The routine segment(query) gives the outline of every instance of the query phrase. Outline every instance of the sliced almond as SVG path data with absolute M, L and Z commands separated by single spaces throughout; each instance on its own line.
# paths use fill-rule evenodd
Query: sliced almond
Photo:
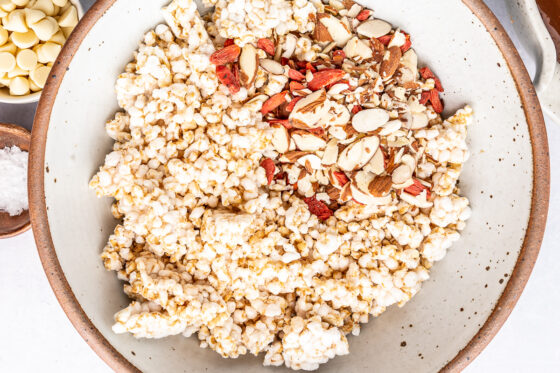
M 378 134 L 382 136 L 387 136 L 391 134 L 392 134 L 400 129 L 402 125 L 402 123 L 400 120 L 396 119 L 397 120 L 392 120 L 388 122 L 384 125 L 382 130 Z
M 354 18 L 361 12 L 362 8 L 359 4 L 353 4 L 351 8 L 348 10 L 347 17 Z
M 292 138 L 295 142 L 296 146 L 299 150 L 306 151 L 314 152 L 319 150 L 325 148 L 327 142 L 321 137 L 309 132 L 301 130 L 297 130 L 292 133 Z
M 378 108 L 372 109 L 363 110 L 354 115 L 352 119 L 352 125 L 355 130 L 362 133 L 373 131 L 386 124 L 390 120 L 389 114 L 386 110 Z
M 322 160 L 322 164 L 327 166 L 335 164 L 338 158 L 338 141 L 335 139 L 333 139 L 328 142 L 324 151 L 324 152 Z
M 346 175 L 342 172 L 334 167 L 330 167 L 327 172 L 327 176 L 331 184 L 335 187 L 339 189 L 342 189 L 348 182 L 349 181 Z
M 389 195 L 382 197 L 374 197 L 368 193 L 362 192 L 354 183 L 350 183 L 350 189 L 352 194 L 352 198 L 359 203 L 366 205 L 380 205 L 387 204 L 391 202 L 391 196 Z
M 429 120 L 427 114 L 425 113 L 416 113 L 412 114 L 412 124 L 410 128 L 411 129 L 415 130 L 419 129 L 424 128 L 428 125 Z
M 388 50 L 385 54 L 383 61 L 382 61 L 379 73 L 383 79 L 386 79 L 393 76 L 397 69 L 399 65 L 402 54 L 400 47 L 392 46 Z
M 239 77 L 242 84 L 246 87 L 248 87 L 252 84 L 256 77 L 259 64 L 259 60 L 256 48 L 251 44 L 246 44 L 242 49 L 241 53 L 239 57 Z
M 335 41 L 338 47 L 342 47 L 351 39 L 352 35 L 347 24 L 346 26 L 342 21 L 335 17 L 327 13 L 326 16 L 321 16 L 320 18 L 318 14 L 319 23 L 325 26 L 328 32 L 332 39 L 330 40 L 324 40 L 327 41 Z
M 412 155 L 408 154 L 404 154 L 401 158 L 400 162 L 405 165 L 407 165 L 414 173 L 414 171 L 416 168 L 416 161 L 414 157 Z
M 361 191 L 365 193 L 368 193 L 370 183 L 374 180 L 375 176 L 374 174 L 363 170 L 361 170 L 356 173 L 352 179 L 352 181 L 355 185 Z
M 420 208 L 429 208 L 433 206 L 433 203 L 428 201 L 426 198 L 426 192 L 423 192 L 417 196 L 414 196 L 408 193 L 403 191 L 400 195 L 400 198 L 406 202 L 407 202 L 412 205 L 414 205 Z
M 298 158 L 297 163 L 305 167 L 310 167 L 314 170 L 318 170 L 322 169 L 321 160 L 317 155 L 313 154 L 308 154 Z
M 346 45 L 343 50 L 347 58 L 350 58 L 359 60 L 363 60 L 367 59 L 372 58 L 373 54 L 371 47 L 364 41 L 357 37 L 353 37 Z
M 340 194 L 340 201 L 343 203 L 350 201 L 352 198 L 351 183 L 348 183 L 341 189 Z
M 282 154 L 288 152 L 290 143 L 290 138 L 287 129 L 283 125 L 279 124 L 272 124 L 271 127 L 273 131 L 272 141 L 271 141 L 274 148 L 278 153 Z
M 281 156 L 279 159 L 280 162 L 285 163 L 294 163 L 300 158 L 304 156 L 309 154 L 308 152 L 298 151 L 289 151 Z
M 398 47 L 400 50 L 400 47 L 404 45 L 406 41 L 406 36 L 400 31 L 396 31 L 391 39 L 390 43 L 388 44 L 388 48 L 394 47 Z
M 389 194 L 391 190 L 392 186 L 392 180 L 391 176 L 378 176 L 373 179 L 370 183 L 368 187 L 369 192 L 372 196 L 377 197 L 383 197 Z
M 331 42 L 334 40 L 333 39 L 326 25 L 321 22 L 321 19 L 331 16 L 329 14 L 323 13 L 318 13 L 316 18 L 320 21 L 315 23 L 315 28 L 313 34 L 313 39 L 318 42 Z
M 344 129 L 344 127 L 340 126 L 330 126 L 329 129 L 328 133 L 336 139 L 339 140 L 345 140 L 348 138 L 348 134 Z
M 290 120 L 295 127 L 304 129 L 317 127 L 320 120 L 327 116 L 330 104 L 326 98 L 326 93 L 324 89 L 321 89 L 310 94 L 297 102 L 289 117 Z
M 415 80 L 418 72 L 418 58 L 416 53 L 413 49 L 409 49 L 408 51 L 404 53 L 401 60 L 401 64 L 409 69 L 413 75 Z
M 360 35 L 364 36 L 368 38 L 378 38 L 382 36 L 386 35 L 391 31 L 392 27 L 390 24 L 385 21 L 378 19 L 372 20 L 367 20 L 363 22 L 356 28 L 356 32 Z
M 343 126 L 347 124 L 350 120 L 351 116 L 349 111 L 346 105 L 339 104 L 333 101 L 330 106 L 326 119 L 326 126 Z
M 344 83 L 337 83 L 332 86 L 327 93 L 329 97 L 330 96 L 339 94 L 342 92 L 348 89 L 349 88 L 348 84 Z
M 410 167 L 406 165 L 403 164 L 395 169 L 392 174 L 392 178 L 393 184 L 402 184 L 404 183 L 412 178 L 412 171 Z
M 269 73 L 276 75 L 280 75 L 284 74 L 285 70 L 283 66 L 278 62 L 270 59 L 261 59 L 260 62 L 260 67 L 262 68 Z
M 383 153 L 380 148 L 375 152 L 375 153 L 371 160 L 365 165 L 363 169 L 366 171 L 371 172 L 377 175 L 378 175 L 382 174 L 385 170 L 384 162 L 385 164 L 385 162 Z
M 295 50 L 297 42 L 297 37 L 293 34 L 290 33 L 285 36 L 284 49 L 283 47 L 284 51 L 282 55 L 282 57 L 287 58 L 291 58 Z
M 375 136 L 368 136 L 363 138 L 362 138 L 347 146 L 340 154 L 337 163 L 340 169 L 344 171 L 353 171 L 361 168 L 368 162 L 369 162 L 377 150 L 379 145 L 379 138 Z

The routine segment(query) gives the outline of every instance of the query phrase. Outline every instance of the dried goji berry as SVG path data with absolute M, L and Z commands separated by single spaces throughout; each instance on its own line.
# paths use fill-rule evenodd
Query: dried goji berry
M 358 105 L 354 105 L 351 111 L 353 113 L 351 114 L 356 114 L 361 111 L 363 110 L 362 106 Z
M 270 119 L 266 121 L 270 124 L 279 124 L 283 125 L 286 129 L 292 129 L 293 127 L 289 120 L 290 119 Z
M 338 69 L 324 69 L 313 74 L 313 78 L 308 84 L 308 88 L 314 91 L 318 90 L 331 84 L 343 78 L 346 73 L 345 71 Z
M 321 220 L 325 220 L 333 215 L 333 211 L 329 209 L 329 208 L 324 202 L 317 200 L 315 196 L 304 198 L 304 201 L 308 206 L 309 211 L 313 214 L 317 216 Z
M 340 171 L 334 171 L 333 174 L 334 178 L 335 176 L 338 182 L 339 182 L 340 186 L 342 186 L 346 185 L 349 181 L 349 180 L 345 173 Z
M 288 72 L 288 77 L 293 80 L 300 82 L 304 80 L 305 79 L 305 75 L 298 71 L 290 68 Z
M 220 82 L 228 87 L 230 93 L 234 94 L 240 91 L 240 84 L 238 78 L 236 78 L 233 72 L 226 66 L 221 65 L 216 67 L 216 74 Z
M 364 21 L 364 20 L 368 19 L 371 13 L 371 11 L 366 9 L 363 9 L 356 17 L 356 19 L 360 21 Z
M 268 54 L 270 55 L 274 55 L 275 53 L 275 46 L 273 41 L 269 39 L 265 38 L 262 38 L 257 41 L 257 47 L 263 50 Z
M 424 190 L 428 191 L 426 193 L 426 197 L 428 200 L 431 196 L 431 192 L 429 188 L 422 184 L 419 180 L 415 179 L 413 179 L 413 184 L 408 187 L 404 189 L 404 191 L 414 196 L 420 195 Z
M 404 53 L 408 51 L 411 48 L 412 44 L 411 40 L 410 39 L 410 35 L 406 34 L 405 33 L 406 38 L 405 43 L 401 46 L 401 50 L 403 54 Z
M 266 158 L 262 160 L 260 165 L 265 169 L 268 185 L 270 185 L 274 179 L 274 176 L 276 168 L 275 164 L 273 160 L 269 158 Z
M 302 99 L 302 97 L 300 96 L 292 99 L 289 104 L 285 107 L 286 112 L 291 113 L 293 110 L 298 101 Z
M 224 65 L 228 63 L 236 61 L 239 55 L 241 50 L 239 46 L 234 44 L 223 48 L 213 53 L 210 57 L 210 62 L 215 65 Z
M 285 57 L 281 57 L 281 65 L 285 65 L 284 66 L 288 64 L 289 60 L 289 59 Z
M 289 88 L 291 92 L 298 90 L 305 89 L 305 86 L 299 82 L 293 81 L 289 83 Z
M 376 39 L 384 45 L 384 46 L 388 46 L 388 45 L 392 39 L 393 36 L 391 35 L 385 35 L 378 38 Z
M 306 71 L 310 71 L 314 73 L 318 71 L 317 70 L 314 65 L 308 62 L 305 67 Z
M 430 100 L 431 94 L 429 91 L 424 91 L 423 93 L 422 91 L 421 97 L 419 101 L 420 104 L 425 105 L 426 105 L 429 100 Z
M 435 112 L 439 114 L 440 113 L 442 113 L 444 108 L 442 103 L 439 97 L 439 93 L 436 89 L 432 89 L 430 92 L 430 101 Z
M 224 43 L 224 47 L 226 47 L 234 44 L 234 39 L 226 39 L 226 41 Z
M 433 73 L 429 67 L 424 67 L 419 70 L 420 75 L 425 79 L 434 79 L 434 86 L 436 90 L 440 92 L 444 92 L 444 89 L 438 77 Z
M 272 96 L 266 101 L 263 104 L 262 109 L 261 107 L 261 112 L 263 116 L 269 113 L 278 107 L 283 103 L 287 101 L 285 96 L 287 95 L 288 91 L 283 91 Z

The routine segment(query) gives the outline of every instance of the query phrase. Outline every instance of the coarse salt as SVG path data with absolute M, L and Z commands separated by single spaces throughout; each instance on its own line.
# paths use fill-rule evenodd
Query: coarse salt
M 19 215 L 23 211 L 28 209 L 27 184 L 27 174 L 28 152 L 23 151 L 16 145 L 11 147 L 6 147 L 0 150 L 0 211 L 6 212 L 13 216 Z

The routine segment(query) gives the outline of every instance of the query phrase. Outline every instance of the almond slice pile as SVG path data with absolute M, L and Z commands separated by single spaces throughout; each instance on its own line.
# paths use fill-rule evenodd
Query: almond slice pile
M 263 161 L 270 188 L 277 190 L 295 190 L 307 201 L 311 211 L 322 211 L 317 216 L 326 217 L 324 207 L 334 211 L 349 200 L 366 205 L 388 204 L 397 197 L 421 208 L 431 207 L 431 185 L 416 175 L 417 164 L 425 159 L 426 138 L 415 139 L 415 132 L 442 122 L 443 103 L 439 95 L 444 89 L 440 81 L 429 67 L 418 68 L 418 59 L 409 34 L 374 16 L 374 12 L 350 1 L 333 1 L 315 19 L 315 29 L 308 34 L 295 33 L 259 40 L 255 45 L 247 44 L 241 48 L 229 41 L 212 55 L 211 62 L 215 64 L 218 78 L 234 95 L 244 86 L 251 95 L 263 94 L 262 89 L 254 86 L 256 77 L 263 74 L 269 80 L 284 76 L 285 85 L 281 92 L 268 95 L 261 108 L 262 119 L 270 124 L 275 155 Z

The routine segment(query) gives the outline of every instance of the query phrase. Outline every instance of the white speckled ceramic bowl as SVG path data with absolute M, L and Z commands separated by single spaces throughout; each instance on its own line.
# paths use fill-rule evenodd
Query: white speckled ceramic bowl
M 425 283 L 421 292 L 403 308 L 394 307 L 364 327 L 359 337 L 350 337 L 350 355 L 336 358 L 321 368 L 322 372 L 410 372 L 459 371 L 478 355 L 503 324 L 521 293 L 536 259 L 545 225 L 549 192 L 549 164 L 546 134 L 540 107 L 526 70 L 504 30 L 481 0 L 433 1 L 401 0 L 397 8 L 393 2 L 372 0 L 363 2 L 374 7 L 378 17 L 386 19 L 412 34 L 414 46 L 423 62 L 434 68 L 445 83 L 445 100 L 448 114 L 468 102 L 476 112 L 476 123 L 468 130 L 472 157 L 466 165 L 461 180 L 462 191 L 472 202 L 473 212 L 460 241 L 455 244 L 445 259 L 434 266 L 431 279 Z M 261 359 L 248 356 L 235 360 L 223 359 L 213 351 L 200 349 L 195 338 L 173 337 L 157 340 L 137 340 L 128 334 L 116 335 L 111 330 L 114 313 L 130 303 L 114 273 L 105 271 L 99 256 L 116 222 L 110 214 L 110 199 L 99 200 L 88 188 L 88 182 L 112 147 L 112 141 L 105 133 L 104 124 L 118 108 L 113 86 L 117 76 L 131 59 L 144 32 L 162 21 L 159 10 L 168 0 L 99 0 L 86 15 L 61 54 L 40 102 L 33 131 L 30 171 L 30 199 L 32 224 L 44 267 L 57 296 L 73 324 L 95 351 L 115 370 L 155 372 L 254 372 L 287 370 L 261 367 Z
M 41 95 L 42 91 L 34 92 L 27 95 L 19 96 L 14 96 L 10 95 L 8 87 L 2 87 L 0 90 L 0 102 L 4 103 L 15 104 L 22 104 L 34 102 L 38 101 Z M 79 0 L 70 0 L 71 3 L 76 7 L 79 19 L 81 19 L 83 15 L 83 8 Z

